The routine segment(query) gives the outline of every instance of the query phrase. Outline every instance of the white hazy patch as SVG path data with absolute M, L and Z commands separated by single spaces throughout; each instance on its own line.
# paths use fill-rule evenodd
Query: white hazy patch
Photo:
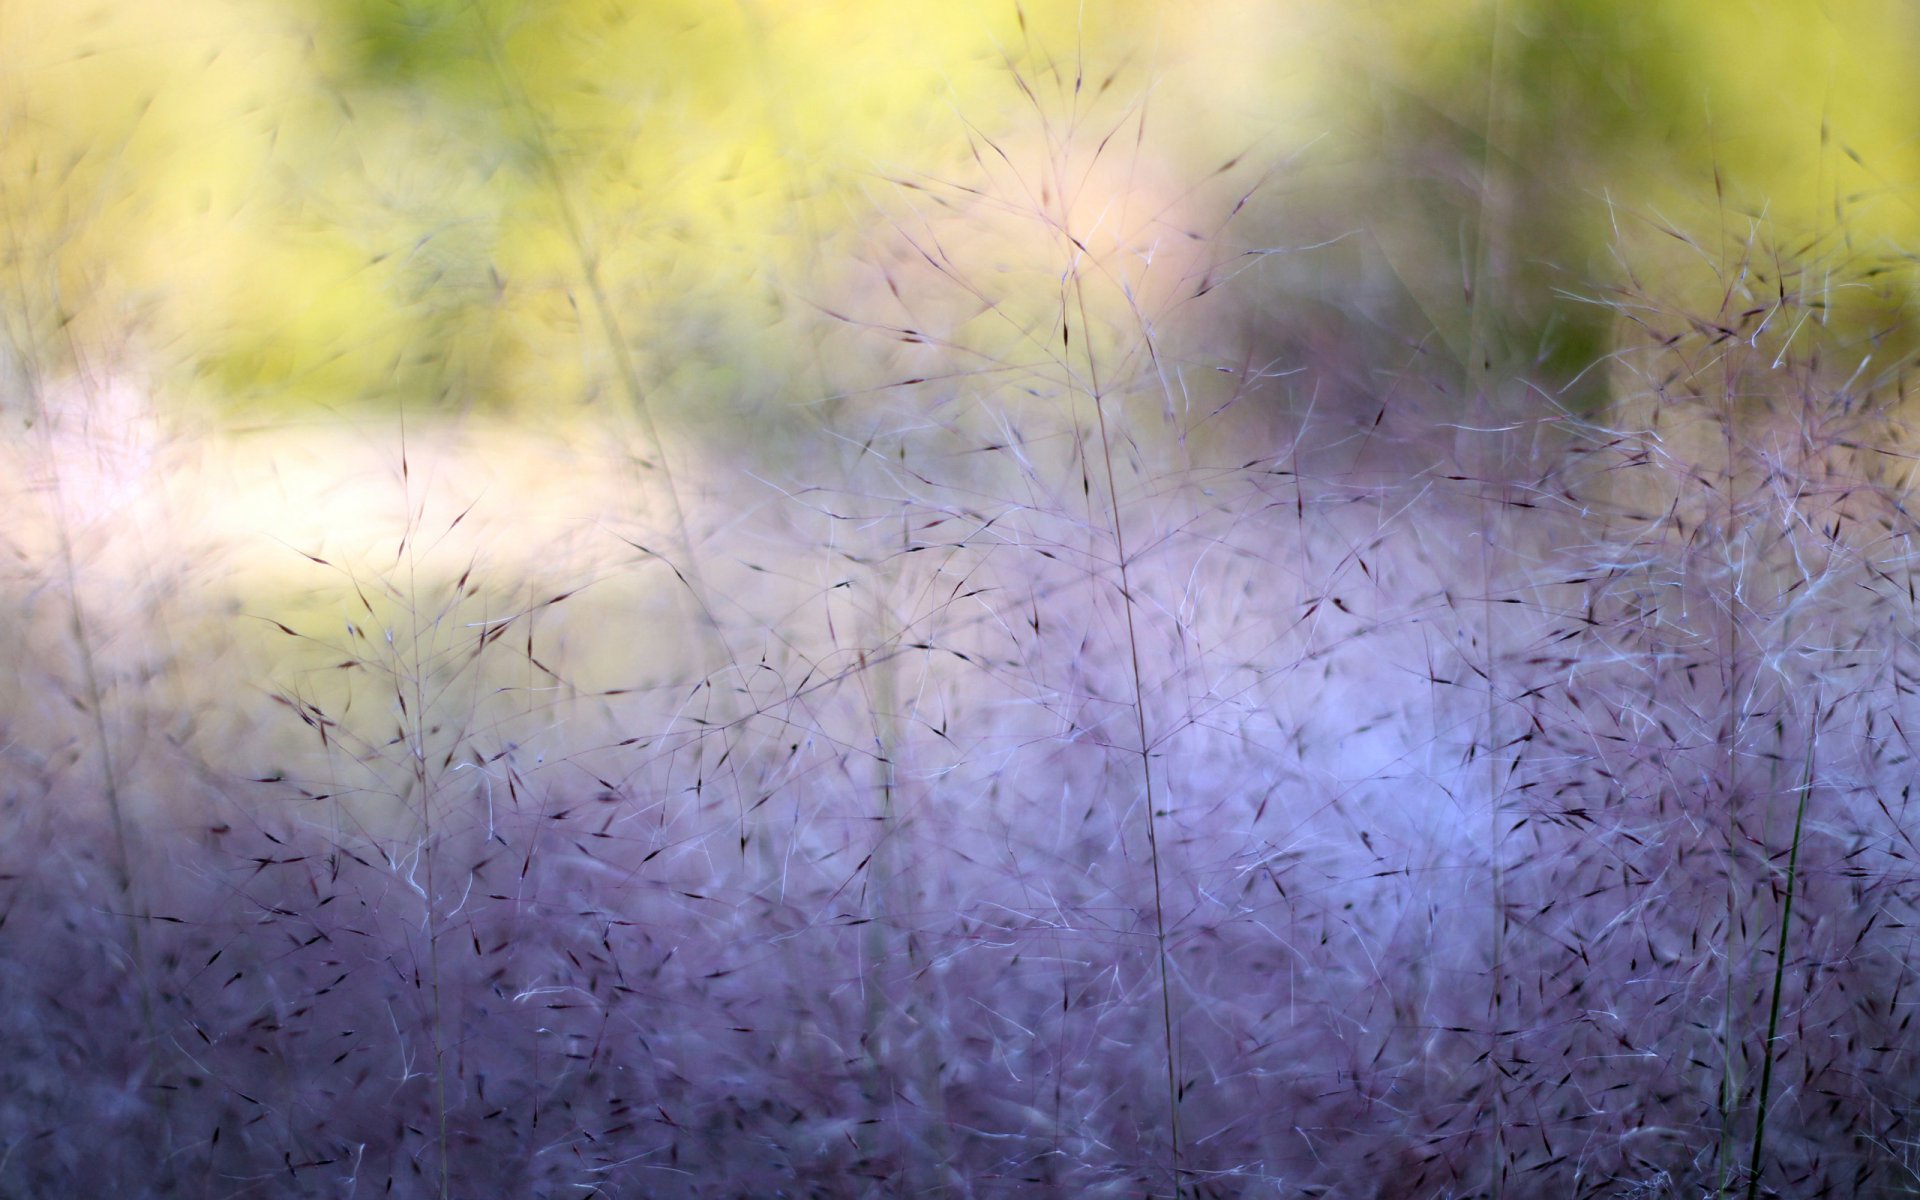
M 64 380 L 45 388 L 37 416 L 7 442 L 8 478 L 23 489 L 12 500 L 40 513 L 39 554 L 54 553 L 57 524 L 117 564 L 139 557 L 131 542 L 150 535 L 239 552 L 241 570 L 260 580 L 295 572 L 303 554 L 323 557 L 350 571 L 391 566 L 402 534 L 412 529 L 441 556 L 482 551 L 505 566 L 557 563 L 580 550 L 607 521 L 642 513 L 659 501 L 646 468 L 622 456 L 612 436 L 586 435 L 558 423 L 544 427 L 485 420 L 318 420 L 249 428 L 186 428 L 162 420 L 145 390 L 125 378 Z
M 570 590 L 578 601 L 542 612 L 540 652 L 578 664 L 589 685 L 612 686 L 644 664 L 667 674 L 691 671 L 685 606 L 663 561 L 685 558 L 678 506 L 656 455 L 626 452 L 630 441 L 609 430 L 484 420 L 324 420 L 250 428 L 196 427 L 160 410 L 136 377 L 108 375 L 42 386 L 0 444 L 0 500 L 15 633 L 7 655 L 35 697 L 16 732 L 35 745 L 61 745 L 62 705 L 43 701 L 65 691 L 82 710 L 99 703 L 164 710 L 166 719 L 265 762 L 282 753 L 255 728 L 278 689 L 340 700 L 336 680 L 310 674 L 316 664 L 357 654 L 401 666 L 415 644 L 430 657 L 468 644 L 489 626 Z M 688 463 L 675 463 L 679 502 L 693 512 L 713 485 Z M 593 630 L 594 650 L 559 644 L 571 628 Z
M 1080 494 L 1064 436 L 1040 441 L 1054 457 L 959 458 L 928 451 L 797 458 L 785 483 L 680 456 L 669 474 L 629 437 L 576 424 L 491 421 L 323 421 L 246 429 L 171 428 L 135 382 L 110 378 L 46 388 L 40 420 L 7 443 L 21 520 L 10 530 L 43 655 L 73 640 L 61 597 L 70 571 L 96 662 L 121 701 L 192 720 L 204 753 L 239 771 L 327 777 L 378 793 L 399 789 L 412 768 L 387 739 L 414 721 L 396 681 L 422 671 L 446 734 L 527 764 L 567 762 L 675 787 L 726 752 L 731 773 L 701 784 L 731 812 L 827 759 L 887 758 L 928 806 L 965 808 L 1004 782 L 1021 792 L 1046 773 L 1073 781 L 1068 806 L 1100 807 L 1129 830 L 1146 798 L 1135 775 L 1116 792 L 1096 772 L 1151 742 L 1159 805 L 1203 842 L 1225 829 L 1254 858 L 1357 841 L 1364 856 L 1424 856 L 1485 824 L 1470 752 L 1498 720 L 1467 661 L 1520 651 L 1539 621 L 1471 599 L 1503 586 L 1480 578 L 1484 511 L 1449 514 L 1418 478 L 1371 483 L 1248 472 L 1122 480 L 1131 623 L 1108 513 Z M 817 792 L 830 809 L 865 795 L 876 768 L 838 763 Z M 286 718 L 289 699 L 339 719 L 329 747 Z M 496 624 L 514 625 L 479 668 L 465 662 Z M 637 735 L 649 751 L 595 751 Z M 73 680 L 77 666 L 39 668 Z

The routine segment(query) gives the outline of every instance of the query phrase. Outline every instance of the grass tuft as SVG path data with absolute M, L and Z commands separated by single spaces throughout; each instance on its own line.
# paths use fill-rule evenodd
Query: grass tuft
M 817 347 L 836 372 L 784 427 L 796 442 L 741 467 L 658 420 L 582 197 L 497 51 L 490 68 L 522 121 L 627 411 L 542 431 L 418 417 L 357 436 L 164 429 L 112 456 L 127 424 L 66 417 L 126 401 L 113 363 L 21 358 L 33 429 L 8 433 L 10 661 L 26 692 L 0 718 L 0 1195 L 1085 1196 L 1897 1195 L 1920 1180 L 1911 1077 L 1915 567 L 1905 366 L 1830 316 L 1833 289 L 1883 286 L 1871 265 L 1774 250 L 1762 229 L 1661 272 L 1638 262 L 1581 295 L 1615 322 L 1604 410 L 1578 413 L 1528 375 L 1443 361 L 1417 336 L 1395 361 L 1311 367 L 1325 344 L 1272 346 L 1244 283 L 1285 252 L 1243 230 L 1287 175 L 1248 156 L 1168 184 L 1146 105 L 1085 88 L 1079 63 L 1025 52 L 1007 60 L 1026 134 L 972 128 L 951 171 L 878 176 L 861 246 L 808 300 Z

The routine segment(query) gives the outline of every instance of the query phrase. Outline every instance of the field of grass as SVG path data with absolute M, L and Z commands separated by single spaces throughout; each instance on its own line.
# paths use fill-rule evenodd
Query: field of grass
M 1474 354 L 1259 311 L 1230 285 L 1275 250 L 1245 243 L 1233 222 L 1274 176 L 1234 161 L 1187 189 L 1143 178 L 1129 152 L 1080 128 L 1004 149 L 979 134 L 976 177 L 916 180 L 883 202 L 869 254 L 838 271 L 811 336 L 843 385 L 730 438 L 661 421 L 605 295 L 581 289 L 619 402 L 538 423 L 449 413 L 254 428 L 188 423 L 128 365 L 78 353 L 59 371 L 15 346 L 4 462 L 8 695 L 0 704 L 0 1196 L 866 1196 L 1519 1197 L 1886 1196 L 1920 1189 L 1911 952 L 1916 631 L 1908 415 L 1899 327 L 1830 324 L 1846 297 L 1885 300 L 1889 278 L 1827 246 L 1776 251 L 1759 225 L 1665 272 L 1582 284 L 1614 331 L 1574 404 L 1570 382 L 1490 366 L 1495 317 L 1466 313 Z

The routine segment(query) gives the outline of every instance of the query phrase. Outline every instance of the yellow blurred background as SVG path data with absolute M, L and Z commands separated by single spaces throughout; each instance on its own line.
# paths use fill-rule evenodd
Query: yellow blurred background
M 1428 343 L 1462 362 L 1475 336 L 1505 365 L 1568 380 L 1606 350 L 1611 316 L 1571 299 L 1675 251 L 1661 224 L 1706 242 L 1744 237 L 1755 220 L 1783 247 L 1818 250 L 1827 263 L 1905 262 L 1916 231 L 1915 12 L 1894 2 L 1624 5 L 1592 0 L 1417 3 L 964 3 L 947 5 L 458 0 L 179 0 L 166 4 L 10 0 L 0 18 L 0 199 L 7 261 L 0 306 L 15 375 L 57 379 L 82 358 L 147 375 L 166 400 L 264 420 L 371 411 L 565 413 L 646 393 L 664 417 L 727 441 L 740 427 L 884 378 L 821 314 L 882 320 L 874 267 L 918 200 L 951 208 L 995 171 L 1009 172 L 970 221 L 1000 220 L 1022 192 L 1042 211 L 1041 183 L 1056 168 L 1083 232 L 1101 224 L 1140 255 L 1185 236 L 1231 266 L 1242 333 L 1285 355 L 1365 353 L 1382 339 Z M 1117 164 L 1089 193 L 1074 174 L 1096 160 Z M 900 181 L 953 185 L 944 195 L 900 189 Z

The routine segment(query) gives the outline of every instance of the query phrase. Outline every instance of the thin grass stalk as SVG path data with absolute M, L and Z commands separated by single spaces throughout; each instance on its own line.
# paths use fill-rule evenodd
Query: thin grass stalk
M 1489 529 L 1482 529 L 1481 562 L 1484 598 L 1482 606 L 1485 644 L 1486 742 L 1484 749 L 1487 767 L 1491 910 L 1490 982 L 1488 1060 L 1492 1073 L 1491 1190 L 1496 1199 L 1502 1194 L 1504 1171 L 1504 1072 L 1498 1060 L 1505 1034 L 1503 1009 L 1505 974 L 1506 906 L 1502 811 L 1503 791 L 1499 758 L 1495 749 L 1501 745 L 1498 729 L 1499 709 L 1496 669 L 1498 657 L 1498 618 L 1494 610 L 1495 564 Z
M 500 42 L 480 2 L 470 5 L 490 71 L 509 108 L 520 120 L 559 215 L 564 236 L 575 257 L 604 341 L 613 357 L 620 386 L 647 442 L 652 446 L 678 540 L 672 557 L 665 559 L 690 595 L 693 619 L 716 658 L 697 667 L 708 683 L 708 699 L 713 697 L 711 670 L 736 670 L 738 660 L 708 599 L 713 594 L 706 584 L 680 484 L 670 462 L 667 447 L 623 325 L 601 274 L 599 261 L 560 165 L 544 118 L 513 79 L 502 58 Z M 751 834 L 746 796 L 732 755 L 723 751 L 720 760 L 734 777 L 733 789 L 739 825 L 739 852 L 744 865 Z M 708 719 L 707 724 L 725 731 L 733 713 L 724 711 L 718 719 Z M 631 543 L 650 557 L 664 557 L 646 547 Z
M 80 662 L 85 705 L 99 756 L 102 789 L 113 833 L 113 868 L 122 906 L 130 971 L 136 982 L 144 1041 L 143 1077 L 151 1078 L 159 1063 L 159 1019 L 142 931 L 143 914 L 138 898 L 124 783 L 106 720 L 107 688 L 103 685 L 81 587 L 66 486 L 60 473 L 60 457 L 50 442 L 55 422 L 48 417 L 41 385 L 45 374 L 35 366 L 29 375 L 33 406 L 43 438 L 46 460 L 53 472 L 54 528 L 59 563 L 66 592 L 69 630 Z M 171 1151 L 172 1091 L 156 1088 L 167 1148 Z M 76 363 L 81 361 L 80 350 L 69 329 L 65 334 Z
M 1505 1168 L 1505 1073 L 1498 1062 L 1504 1030 L 1503 998 L 1505 970 L 1506 905 L 1502 818 L 1502 784 L 1497 749 L 1503 742 L 1498 733 L 1499 699 L 1496 677 L 1499 644 L 1493 528 L 1505 507 L 1504 457 L 1487 454 L 1482 459 L 1480 487 L 1498 484 L 1501 499 L 1481 531 L 1482 620 L 1485 643 L 1486 733 L 1491 909 L 1489 1037 L 1487 1046 L 1493 1116 L 1489 1154 L 1491 1195 L 1497 1200 L 1503 1195 Z M 1492 389 L 1488 328 L 1494 243 L 1499 227 L 1495 210 L 1496 156 L 1504 139 L 1499 85 L 1503 74 L 1503 5 L 1498 0 L 1492 5 L 1483 155 L 1480 170 L 1475 257 L 1468 291 L 1469 323 L 1467 375 L 1478 383 L 1474 390 L 1480 425 L 1489 432 L 1498 428 Z
M 435 1132 L 440 1199 L 449 1200 L 452 1194 L 449 1137 L 447 1045 L 440 951 L 439 896 L 436 883 L 435 810 L 438 774 L 428 768 L 426 740 L 429 730 L 425 684 L 426 665 L 422 660 L 423 631 L 420 623 L 416 536 L 418 531 L 413 503 L 403 421 L 402 428 L 402 479 L 406 524 L 402 533 L 408 579 L 407 613 L 409 621 L 408 678 L 395 680 L 396 694 L 411 690 L 411 707 L 402 702 L 403 713 L 408 714 L 407 746 L 413 785 L 419 796 L 421 831 L 420 855 L 425 876 L 424 924 L 428 955 L 429 1029 L 433 1041 Z
M 911 905 L 902 903 L 894 855 L 900 832 L 898 759 L 905 747 L 897 718 L 899 663 L 892 657 L 883 658 L 869 656 L 869 666 L 860 676 L 874 730 L 877 783 L 881 798 L 879 830 L 866 864 L 868 920 L 865 931 L 865 1017 L 869 1090 L 876 1103 L 887 1083 L 893 1048 L 885 1044 L 884 1034 L 892 1004 L 882 967 L 892 960 L 894 925 L 911 912 Z M 927 1193 L 944 1196 L 947 1152 L 943 1098 L 937 1061 L 923 1053 L 913 1058 L 934 1141 L 933 1182 L 924 1189 Z M 876 588 L 876 650 L 894 644 L 899 635 L 883 590 Z M 910 930 L 906 933 L 909 979 L 915 984 L 922 978 L 922 964 L 916 940 Z M 911 530 L 902 522 L 902 546 L 912 545 Z M 905 1007 L 908 1020 L 919 1023 L 911 1002 Z M 877 1133 L 879 1126 L 865 1126 L 862 1140 Z
M 888 1070 L 891 1054 L 884 1035 L 890 1001 L 884 971 L 889 955 L 888 923 L 894 911 L 892 900 L 893 875 L 888 861 L 891 843 L 897 829 L 895 756 L 898 752 L 898 733 L 890 716 L 894 704 L 891 667 L 882 669 L 875 684 L 877 694 L 868 706 L 875 723 L 876 763 L 881 800 L 878 836 L 867 861 L 867 914 L 862 978 L 869 1099 L 878 1108 L 889 1087 Z M 880 1125 L 869 1125 L 862 1129 L 862 1141 L 876 1137 Z M 874 1148 L 870 1143 L 865 1152 L 872 1156 Z
M 1790 924 L 1796 895 L 1798 857 L 1801 849 L 1805 815 L 1814 786 L 1819 724 L 1822 702 L 1820 691 L 1816 686 L 1812 708 L 1810 740 L 1803 777 L 1798 793 L 1785 890 L 1783 897 L 1766 1037 L 1763 1047 L 1761 1080 L 1759 1088 L 1754 1137 L 1748 1172 L 1747 1199 L 1756 1200 L 1760 1183 L 1772 1079 L 1776 1060 L 1775 1045 L 1779 1031 Z
M 1086 313 L 1083 282 L 1075 262 L 1072 283 L 1088 358 L 1089 397 L 1095 414 L 1103 458 L 1126 625 L 1135 717 L 1147 820 L 1146 824 L 1153 886 L 1156 954 L 1162 1014 L 1170 1135 L 1169 1162 L 1174 1197 L 1180 1197 L 1183 1154 L 1180 1120 L 1179 1070 L 1175 1037 L 1161 859 L 1157 827 L 1158 808 L 1155 798 L 1142 669 L 1125 532 L 1103 396 Z M 1062 321 L 1063 339 L 1068 335 L 1068 325 Z
M 1737 861 L 1741 842 L 1740 813 L 1743 790 L 1739 782 L 1740 759 L 1744 725 L 1740 696 L 1745 683 L 1739 610 L 1746 556 L 1743 552 L 1734 577 L 1725 589 L 1722 656 L 1724 718 L 1720 733 L 1722 785 L 1727 801 L 1727 893 L 1726 1002 L 1723 1032 L 1722 1132 L 1722 1189 L 1732 1165 L 1731 1157 L 1741 1085 L 1736 1054 L 1735 992 L 1738 986 L 1737 959 L 1732 942 L 1740 924 Z M 1732 370 L 1726 371 L 1718 401 L 1723 444 L 1723 483 L 1725 487 L 1723 545 L 1735 538 L 1742 517 L 1739 490 L 1740 448 L 1736 433 L 1736 411 Z

